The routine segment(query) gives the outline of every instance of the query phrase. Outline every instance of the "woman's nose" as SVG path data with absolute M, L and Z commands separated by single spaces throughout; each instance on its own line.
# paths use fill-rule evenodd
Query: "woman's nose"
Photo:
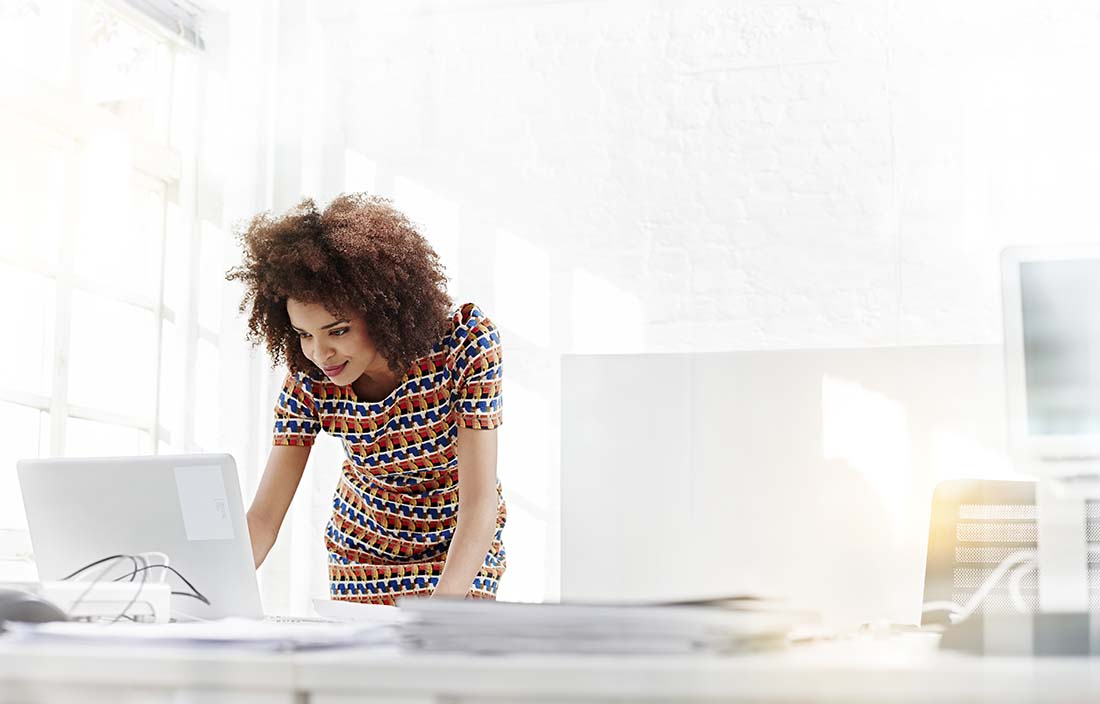
M 314 359 L 318 361 L 326 361 L 332 354 L 333 350 L 332 346 L 327 344 L 319 338 L 314 338 Z

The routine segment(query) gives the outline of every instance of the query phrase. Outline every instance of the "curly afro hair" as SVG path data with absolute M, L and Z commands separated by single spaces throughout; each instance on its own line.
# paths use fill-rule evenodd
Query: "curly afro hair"
M 342 194 L 320 213 L 312 199 L 306 198 L 288 212 L 275 218 L 268 212 L 257 214 L 237 236 L 244 249 L 243 264 L 228 271 L 226 279 L 241 281 L 246 289 L 239 310 L 248 313 L 249 340 L 254 344 L 264 343 L 275 365 L 284 361 L 291 371 L 309 373 L 316 369 L 301 351 L 298 334 L 292 329 L 286 307 L 288 298 L 323 306 L 336 317 L 361 316 L 378 351 L 397 375 L 403 374 L 413 360 L 428 353 L 448 328 L 452 302 L 446 291 L 446 278 L 438 256 L 412 223 L 384 198 L 362 194 Z

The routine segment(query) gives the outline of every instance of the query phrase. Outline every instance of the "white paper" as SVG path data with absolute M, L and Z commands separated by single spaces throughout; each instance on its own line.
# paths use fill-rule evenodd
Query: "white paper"
M 396 625 L 407 621 L 407 614 L 392 606 L 323 599 L 313 599 L 313 605 L 314 611 L 318 616 L 340 622 L 351 623 L 366 623 L 382 625 Z
M 73 622 L 55 622 L 38 624 L 8 623 L 12 637 L 30 641 L 72 642 L 200 648 L 226 647 L 271 650 L 293 650 L 385 644 L 393 638 L 386 629 L 348 624 L 281 624 L 235 618 L 207 622 L 158 624 L 134 624 L 127 622 L 104 624 Z

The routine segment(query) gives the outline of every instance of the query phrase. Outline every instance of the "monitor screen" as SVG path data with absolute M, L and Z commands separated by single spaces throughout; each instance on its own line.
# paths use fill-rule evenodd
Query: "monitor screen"
M 1021 262 L 1019 269 L 1028 434 L 1044 436 L 1100 435 L 1100 258 Z

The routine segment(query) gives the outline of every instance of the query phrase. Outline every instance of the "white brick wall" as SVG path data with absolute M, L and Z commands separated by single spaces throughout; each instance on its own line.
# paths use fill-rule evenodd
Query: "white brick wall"
M 556 593 L 557 535 L 558 359 L 561 352 L 715 350 L 997 342 L 1001 334 L 997 252 L 1007 244 L 1100 239 L 1093 202 L 1100 179 L 1100 95 L 1094 87 L 1100 58 L 1100 3 L 1093 1 L 940 1 L 544 2 L 509 0 L 437 1 L 377 4 L 307 2 L 323 29 L 321 71 L 306 80 L 324 82 L 324 174 L 359 173 L 343 185 L 390 194 L 449 253 L 455 298 L 478 300 L 505 329 L 509 387 L 519 389 L 509 409 L 501 474 L 514 492 L 513 596 L 535 598 Z M 539 290 L 515 286 L 530 266 Z M 320 187 L 339 191 L 339 179 L 326 178 Z

